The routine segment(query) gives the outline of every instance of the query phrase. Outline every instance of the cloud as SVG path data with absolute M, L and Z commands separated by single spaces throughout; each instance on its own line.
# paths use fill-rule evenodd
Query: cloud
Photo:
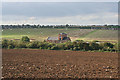
M 120 0 L 1 0 L 4 2 L 118 2 Z
M 7 22 L 12 23 L 16 24 L 14 23 L 22 24 L 20 23 L 24 24 L 22 23 L 27 24 L 25 23 L 34 24 L 119 24 L 117 23 L 118 15 L 115 13 L 101 13 L 97 14 L 88 14 L 80 15 L 72 16 L 58 17 L 43 17 L 45 18 L 41 17 L 31 17 L 21 16 L 20 18 L 20 16 L 16 19 L 13 18 L 17 18 L 14 16 L 9 16 L 9 18 L 11 17 L 12 19 L 13 20 L 10 20 L 4 19 L 6 16 L 3 16 L 3 24 L 4 23 L 9 23 Z M 7 17 L 8 19 L 8 16 Z
M 100 3 L 94 2 L 65 2 L 50 2 L 52 3 L 46 2 L 18 2 L 6 2 L 4 3 L 3 4 L 2 9 L 3 19 L 2 17 L 3 23 L 4 24 L 27 24 L 25 23 L 34 24 L 117 24 L 118 20 L 117 22 L 118 15 L 117 17 L 118 4 L 114 2 L 98 2 Z
M 35 18 L 37 17 L 31 17 L 28 19 L 33 20 L 37 19 Z
M 82 15 L 87 14 L 99 13 L 103 12 L 101 13 L 106 12 L 117 12 L 118 7 L 117 5 L 119 4 L 112 2 L 105 2 L 107 3 L 103 2 L 65 2 L 67 3 L 63 2 L 44 2 L 46 3 L 42 2 L 6 2 L 2 4 L 2 11 L 3 15 L 12 15 L 25 16 L 32 17 L 30 16 L 43 17 L 58 17 L 69 16 L 73 16 L 81 14 L 81 15 L 84 14 Z

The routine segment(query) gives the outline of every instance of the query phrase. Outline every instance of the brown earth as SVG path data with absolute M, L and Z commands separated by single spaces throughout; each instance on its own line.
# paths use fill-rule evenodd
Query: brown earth
M 26 78 L 117 78 L 118 76 L 118 55 L 117 53 L 103 52 L 91 52 L 73 51 L 61 51 L 49 50 L 45 50 L 19 49 L 3 49 L 2 54 L 2 63 L 3 61 L 2 74 L 3 78 L 19 78 L 17 77 Z

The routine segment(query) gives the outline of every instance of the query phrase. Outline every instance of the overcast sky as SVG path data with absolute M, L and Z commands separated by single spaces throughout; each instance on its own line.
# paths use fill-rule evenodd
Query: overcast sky
M 78 24 L 82 25 L 91 24 L 118 24 L 118 3 L 116 2 L 3 2 L 2 5 L 2 23 L 5 24 L 46 24 Z

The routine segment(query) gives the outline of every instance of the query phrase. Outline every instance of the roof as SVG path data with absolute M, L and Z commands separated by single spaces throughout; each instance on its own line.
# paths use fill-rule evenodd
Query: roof
M 58 37 L 48 37 L 47 40 L 58 40 Z
M 60 33 L 62 35 L 67 33 Z
M 64 37 L 63 40 L 70 40 L 70 38 L 68 37 Z
M 64 37 L 63 40 L 65 40 L 69 37 Z

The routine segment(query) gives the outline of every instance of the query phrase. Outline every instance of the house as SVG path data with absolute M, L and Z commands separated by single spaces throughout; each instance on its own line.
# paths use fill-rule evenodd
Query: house
M 48 37 L 46 41 L 48 42 L 59 43 L 63 43 L 68 41 L 72 41 L 71 40 L 68 36 L 67 38 L 67 34 L 65 33 L 61 33 L 57 36 L 59 37 Z

